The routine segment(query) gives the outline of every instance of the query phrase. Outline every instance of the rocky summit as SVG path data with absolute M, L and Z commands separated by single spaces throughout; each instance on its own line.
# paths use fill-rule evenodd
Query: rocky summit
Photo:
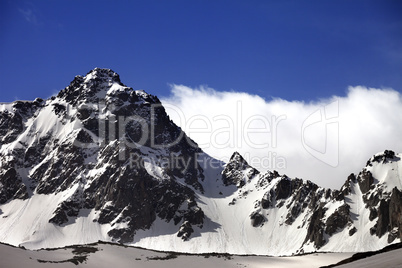
M 96 68 L 84 76 L 76 76 L 70 85 L 51 98 L 0 104 L 0 242 L 36 249 L 95 242 L 99 240 L 123 243 L 153 249 L 198 253 L 215 252 L 246 254 L 283 255 L 317 251 L 361 251 L 378 249 L 402 240 L 402 155 L 389 150 L 374 155 L 359 173 L 350 175 L 339 190 L 325 189 L 309 181 L 282 175 L 275 171 L 260 172 L 248 164 L 242 156 L 235 151 L 227 164 L 223 163 L 207 155 L 170 119 L 158 98 L 143 91 L 135 90 L 123 84 L 118 74 L 109 69 Z

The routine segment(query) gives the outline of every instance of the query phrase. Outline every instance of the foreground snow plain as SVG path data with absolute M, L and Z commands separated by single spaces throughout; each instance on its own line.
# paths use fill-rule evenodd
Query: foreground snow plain
M 283 257 L 249 256 L 218 255 L 214 254 L 194 255 L 189 255 L 159 252 L 138 248 L 102 243 L 93 245 L 34 251 L 9 246 L 4 244 L 0 244 L 0 267 L 16 268 L 25 267 L 29 267 L 33 268 L 40 267 L 85 267 L 90 268 L 94 267 L 98 268 L 103 267 L 117 267 L 121 268 L 130 267 L 144 268 L 149 267 L 193 267 L 191 268 L 206 267 L 263 267 L 278 268 L 320 267 L 336 263 L 346 258 L 350 257 L 353 253 L 314 253 L 301 256 Z M 80 259 L 81 256 L 82 262 L 71 262 L 72 258 Z

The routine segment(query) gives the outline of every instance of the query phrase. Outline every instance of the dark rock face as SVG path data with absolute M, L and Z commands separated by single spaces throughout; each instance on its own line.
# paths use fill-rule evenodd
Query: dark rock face
M 366 166 L 372 166 L 372 163 L 374 162 L 381 163 L 379 162 L 385 163 L 390 160 L 394 159 L 395 157 L 395 152 L 394 152 L 391 150 L 385 150 L 384 152 L 378 155 L 373 156 L 370 160 L 367 161 Z
M 272 190 L 266 192 L 263 197 L 261 201 L 261 206 L 263 209 L 267 209 L 271 207 L 273 207 L 275 199 L 275 193 L 273 189 L 270 189 Z
M 374 183 L 374 179 L 370 171 L 364 170 L 359 175 L 357 179 L 361 190 L 363 194 L 369 191 L 372 184 Z
M 22 117 L 18 114 L 11 114 L 10 112 L 6 111 L 4 112 L 0 112 L 0 133 L 1 137 L 0 144 L 6 144 L 11 142 L 14 141 L 23 130 L 23 126 Z
M 290 189 L 292 189 L 291 202 L 287 206 L 289 213 L 287 214 L 285 223 L 289 225 L 293 224 L 293 223 L 299 216 L 302 213 L 307 209 L 315 208 L 319 204 L 318 200 L 323 196 L 324 192 L 323 190 L 317 191 L 319 186 L 309 181 L 304 182 L 300 179 L 295 179 L 291 181 Z
M 341 206 L 334 212 L 334 213 L 329 216 L 326 222 L 326 226 L 325 231 L 328 235 L 332 236 L 335 232 L 342 229 L 346 227 L 347 223 L 351 221 L 350 216 L 350 209 L 349 205 L 345 204 Z
M 344 184 L 341 188 L 339 195 L 342 195 L 343 198 L 346 194 L 347 195 L 351 194 L 351 187 L 352 183 L 356 183 L 357 180 L 355 175 L 353 174 L 354 173 L 350 174 Z M 336 200 L 341 199 L 337 197 L 339 196 L 335 196 Z
M 349 236 L 350 236 L 354 235 L 357 231 L 356 227 L 354 227 L 350 229 L 349 232 Z
M 294 228 L 307 228 L 307 234 L 303 244 L 312 243 L 318 249 L 327 243 L 327 239 L 337 232 L 341 231 L 351 223 L 350 208 L 346 202 L 343 191 L 333 191 L 329 189 L 320 188 L 314 183 L 300 179 L 291 179 L 285 176 L 281 176 L 278 174 L 268 173 L 268 176 L 260 177 L 257 183 L 263 189 L 269 185 L 273 185 L 264 193 L 263 198 L 255 203 L 255 210 L 250 216 L 252 226 L 257 227 L 262 226 L 269 218 L 270 209 L 277 208 L 279 209 L 285 206 L 287 213 L 283 223 L 289 225 L 293 225 L 297 218 L 303 215 L 302 225 Z M 326 215 L 328 209 L 326 205 L 335 201 L 342 203 L 331 215 Z M 350 230 L 350 235 L 352 235 L 358 230 L 355 228 Z M 263 209 L 268 217 L 263 216 Z
M 258 227 L 262 225 L 263 223 L 267 221 L 267 220 L 259 211 L 255 211 L 257 212 L 254 212 L 250 215 L 251 223 L 253 227 Z
M 60 225 L 64 224 L 68 222 L 68 217 L 77 217 L 80 209 L 80 204 L 77 203 L 73 201 L 63 201 L 58 207 L 54 213 L 54 216 L 48 221 L 55 224 Z
M 326 242 L 324 238 L 324 228 L 325 226 L 322 220 L 325 214 L 326 209 L 324 207 L 320 206 L 314 211 L 314 212 L 311 217 L 309 225 L 307 230 L 307 234 L 304 243 L 309 242 L 307 241 L 313 242 L 317 249 L 321 248 Z
M 372 221 L 376 220 L 376 224 L 370 229 L 370 234 L 375 235 L 381 238 L 384 234 L 388 233 L 388 242 L 390 243 L 396 239 L 401 238 L 402 230 L 401 231 L 402 223 L 401 209 L 402 205 L 402 194 L 396 187 L 390 192 L 382 187 L 376 187 L 373 185 L 374 179 L 371 173 L 365 167 L 361 173 L 360 173 L 358 178 L 359 186 L 364 194 L 363 196 L 363 200 L 370 212 L 369 216 L 369 220 Z M 367 163 L 366 167 L 371 167 L 375 163 L 380 163 L 382 164 L 400 160 L 393 151 L 385 150 L 383 153 L 373 156 Z
M 389 206 L 390 225 L 389 227 L 391 231 L 390 236 L 389 234 L 388 241 L 389 243 L 393 242 L 396 238 L 402 239 L 402 192 L 400 191 L 395 187 L 392 191 Z
M 81 101 L 97 103 L 100 99 L 96 94 L 100 92 L 105 90 L 108 86 L 114 83 L 124 86 L 121 82 L 118 74 L 109 69 L 96 68 L 87 73 L 86 77 L 78 76 L 75 77 L 68 87 L 59 92 L 57 97 L 65 100 L 71 104 L 74 105 L 78 104 Z
M 380 203 L 378 211 L 378 219 L 377 223 L 376 234 L 378 237 L 382 237 L 384 235 L 387 230 L 388 232 L 390 216 L 389 213 L 389 201 L 383 200 L 381 200 Z
M 7 110 L 0 112 L 0 146 L 3 144 L 7 144 L 12 142 L 16 140 L 19 135 L 24 131 L 24 124 L 25 118 L 31 116 L 42 106 L 42 102 L 39 98 L 34 101 L 17 101 L 12 103 L 12 111 Z
M 383 197 L 383 190 L 380 188 L 374 191 L 370 191 L 363 195 L 363 200 L 368 208 L 377 209 L 375 208 Z
M 14 168 L 8 168 L 10 169 L 5 169 L 1 171 L 0 172 L 0 185 L 1 183 L 0 192 L 0 204 L 4 204 L 5 203 L 10 199 L 24 199 L 28 198 L 28 194 L 26 186 L 23 184 L 21 179 Z
M 377 224 L 374 225 L 374 226 L 370 228 L 369 233 L 370 231 L 370 235 L 375 235 L 376 233 L 377 228 Z
M 379 216 L 378 215 L 377 209 L 373 208 L 370 208 L 369 220 L 372 221 Z
M 231 157 L 229 162 L 226 166 L 222 173 L 222 180 L 225 185 L 235 185 L 239 188 L 243 187 L 246 183 L 246 182 L 259 173 L 255 168 L 251 167 L 243 157 L 239 153 L 235 152 Z
M 285 179 L 281 179 L 277 185 L 275 192 L 276 196 L 276 199 L 285 199 L 289 197 L 291 195 L 292 191 L 292 181 L 288 178 L 283 178 Z

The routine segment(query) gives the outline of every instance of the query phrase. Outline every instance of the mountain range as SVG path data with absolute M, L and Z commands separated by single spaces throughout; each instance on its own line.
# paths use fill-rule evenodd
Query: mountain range
M 339 190 L 322 188 L 311 181 L 289 177 L 274 170 L 261 172 L 249 165 L 239 153 L 234 152 L 227 164 L 208 155 L 170 119 L 158 98 L 141 90 L 134 90 L 122 83 L 118 74 L 109 69 L 95 68 L 84 76 L 76 76 L 70 85 L 51 98 L 0 104 L 0 242 L 32 249 L 62 247 L 67 245 L 92 243 L 100 240 L 138 246 L 150 249 L 195 253 L 215 252 L 237 254 L 288 255 L 318 251 L 349 252 L 376 250 L 402 240 L 402 155 L 389 150 L 374 154 L 360 171 L 351 174 Z

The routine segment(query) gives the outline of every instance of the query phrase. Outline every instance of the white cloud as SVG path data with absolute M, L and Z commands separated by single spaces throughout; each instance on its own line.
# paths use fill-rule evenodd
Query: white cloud
M 395 90 L 367 88 L 362 86 L 350 87 L 346 97 L 333 97 L 310 103 L 279 99 L 265 100 L 259 96 L 236 92 L 219 92 L 207 87 L 191 88 L 181 85 L 171 85 L 171 95 L 161 100 L 173 121 L 180 126 L 209 154 L 226 162 L 234 151 L 238 151 L 254 166 L 260 170 L 275 169 L 281 173 L 293 177 L 299 177 L 313 181 L 321 186 L 339 188 L 351 172 L 358 173 L 372 155 L 387 148 L 402 153 L 402 95 Z

